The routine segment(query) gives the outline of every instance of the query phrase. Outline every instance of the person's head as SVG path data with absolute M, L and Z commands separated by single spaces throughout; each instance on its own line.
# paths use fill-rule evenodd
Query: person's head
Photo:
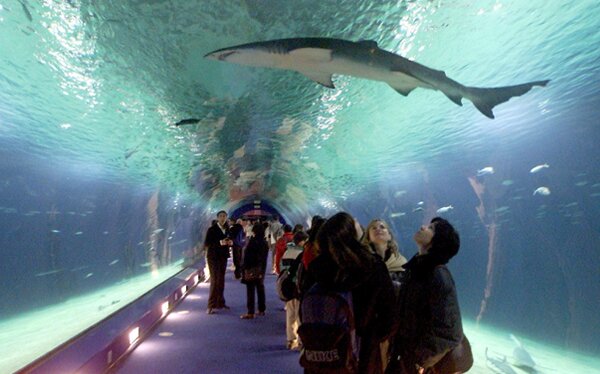
M 226 211 L 222 210 L 217 213 L 217 220 L 220 225 L 224 225 L 227 219 L 227 215 Z
M 293 229 L 291 225 L 287 224 L 286 223 L 283 227 L 284 234 L 285 233 L 291 233 Z
M 303 231 L 299 231 L 294 234 L 293 241 L 296 246 L 300 246 L 301 248 L 305 244 L 309 237 L 308 234 Z
M 317 237 L 319 230 L 326 220 L 320 216 L 314 216 L 312 220 L 311 225 L 307 232 L 308 236 L 307 247 L 314 256 L 317 256 L 320 252 L 318 248 Z
M 311 229 L 316 226 L 320 227 L 321 224 L 325 222 L 325 220 L 322 216 L 318 215 L 314 215 L 311 219 L 311 224 L 310 229 Z
M 436 217 L 431 220 L 430 225 L 424 225 L 414 234 L 414 239 L 419 247 L 419 253 L 423 254 L 427 253 L 438 258 L 442 263 L 446 263 L 457 254 L 460 246 L 460 238 L 458 233 L 448 221 L 440 217 Z
M 304 228 L 302 224 L 296 224 L 293 229 L 293 233 L 298 233 L 296 232 L 304 231 Z
M 386 246 L 388 251 L 389 249 L 393 253 L 398 253 L 398 247 L 397 243 L 394 239 L 393 233 L 390 231 L 389 227 L 385 221 L 381 219 L 374 219 L 367 226 L 365 234 L 363 238 L 363 244 L 369 245 L 380 246 Z
M 252 226 L 252 232 L 256 238 L 260 238 L 264 239 L 265 235 L 265 226 L 262 224 L 256 224 Z
M 362 230 L 359 223 L 349 214 L 345 212 L 340 212 L 328 219 L 321 227 L 317 235 L 317 241 L 319 249 L 321 253 L 328 253 L 342 271 L 349 268 L 357 269 L 370 264 L 368 251 L 361 242 Z

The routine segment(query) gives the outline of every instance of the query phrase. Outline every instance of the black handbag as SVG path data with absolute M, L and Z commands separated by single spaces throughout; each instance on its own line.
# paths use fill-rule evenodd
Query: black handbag
M 242 279 L 244 283 L 248 282 L 252 282 L 263 279 L 264 275 L 260 266 L 256 266 L 246 269 L 243 270 Z
M 433 366 L 434 373 L 463 373 L 468 371 L 473 365 L 473 357 L 470 344 L 465 334 L 463 338 L 459 345 L 446 354 L 444 357 Z

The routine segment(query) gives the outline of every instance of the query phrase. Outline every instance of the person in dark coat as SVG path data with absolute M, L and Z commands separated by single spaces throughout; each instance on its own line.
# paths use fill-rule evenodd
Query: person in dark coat
M 229 248 L 233 245 L 233 241 L 228 236 L 227 214 L 224 210 L 217 213 L 217 222 L 210 227 L 207 231 L 205 239 L 206 259 L 208 264 L 210 275 L 210 289 L 207 310 L 207 314 L 213 314 L 215 309 L 229 309 L 225 302 L 224 293 L 224 285 L 227 260 L 229 257 Z
M 428 225 L 422 226 L 413 237 L 419 248 L 419 252 L 403 266 L 406 270 L 399 296 L 399 308 L 397 316 L 398 328 L 394 344 L 396 351 L 386 373 L 414 374 L 419 373 L 443 373 L 436 369 L 436 365 L 463 340 L 463 329 L 455 284 L 449 270 L 446 266 L 449 260 L 457 254 L 460 244 L 459 235 L 447 220 L 437 217 Z
M 320 228 L 317 237 L 317 241 L 320 253 L 310 264 L 310 270 L 314 275 L 316 282 L 325 288 L 338 292 L 351 291 L 352 294 L 356 333 L 360 340 L 360 346 L 358 368 L 359 373 L 375 374 L 383 372 L 379 345 L 392 333 L 392 327 L 395 297 L 392 282 L 384 262 L 369 251 L 360 241 L 362 230 L 357 221 L 349 213 L 341 212 L 328 219 Z
M 253 319 L 255 314 L 255 289 L 258 300 L 258 315 L 265 315 L 266 303 L 264 283 L 264 278 L 266 271 L 269 249 L 269 245 L 265 237 L 265 225 L 258 223 L 253 226 L 252 231 L 253 235 L 249 240 L 243 254 L 242 267 L 242 272 L 248 269 L 259 267 L 261 276 L 260 279 L 249 281 L 242 276 L 242 282 L 246 284 L 247 294 L 247 313 L 240 316 L 241 319 Z
M 229 232 L 230 236 L 233 241 L 232 251 L 234 268 L 234 275 L 236 279 L 240 279 L 242 271 L 241 268 L 242 252 L 245 245 L 246 239 L 245 229 L 244 226 L 245 220 L 239 218 L 230 228 Z

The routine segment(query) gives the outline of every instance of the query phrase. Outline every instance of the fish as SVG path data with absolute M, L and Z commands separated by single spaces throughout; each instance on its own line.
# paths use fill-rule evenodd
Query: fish
M 424 204 L 424 202 L 422 201 L 420 201 L 416 204 L 419 206 L 423 206 Z
M 522 343 L 512 334 L 510 334 L 510 338 L 515 342 L 516 346 L 513 351 L 513 354 L 511 360 L 513 365 L 526 371 L 531 372 L 535 372 L 535 368 L 536 364 L 531 356 L 525 349 Z
M 187 118 L 189 119 L 185 119 L 181 120 L 176 123 L 175 122 L 175 126 L 188 125 L 196 124 L 200 122 L 201 120 L 202 119 L 192 118 Z
M 83 232 L 81 231 L 77 231 L 79 232 L 75 232 L 74 235 L 79 236 L 83 234 Z
M 116 259 L 112 261 L 109 263 L 109 266 L 112 266 L 118 263 L 119 261 L 119 259 Z
M 424 208 L 420 206 L 419 206 L 415 208 L 411 211 L 413 212 L 424 211 Z
M 85 279 L 89 278 L 94 275 L 92 274 L 94 273 L 89 272 L 91 273 L 86 274 L 84 278 Z
M 490 174 L 494 174 L 494 168 L 490 166 L 477 170 L 477 176 L 481 176 Z
M 447 206 L 445 206 L 438 209 L 437 210 L 436 212 L 439 213 L 445 213 L 450 211 L 454 209 L 455 208 L 451 205 Z
M 33 21 L 33 18 L 28 8 L 27 7 L 26 3 L 22 1 L 18 1 L 21 3 L 23 11 L 28 20 L 31 22 Z
M 406 194 L 408 192 L 404 190 L 399 190 L 401 191 L 397 191 L 394 193 L 394 197 L 397 198 L 398 198 Z
M 500 374 L 517 374 L 515 370 L 511 367 L 504 356 L 501 359 L 488 355 L 488 349 L 486 346 L 485 352 L 486 362 L 486 366 L 491 369 L 492 372 Z
M 55 270 L 39 273 L 35 274 L 35 277 L 40 277 L 50 275 L 57 274 L 64 271 L 63 269 L 57 269 L 59 270 Z
M 510 179 L 506 179 L 508 180 L 504 180 L 500 183 L 504 186 L 509 186 L 514 184 L 514 181 Z
M 530 173 L 537 173 L 542 170 L 550 167 L 548 164 L 544 163 L 545 164 L 538 165 L 534 167 L 530 170 Z
M 155 230 L 152 232 L 155 234 L 161 233 L 160 232 L 164 231 L 164 228 L 160 228 Z
M 396 213 L 392 213 L 390 214 L 390 218 L 394 218 L 401 217 L 406 215 L 406 213 L 402 212 L 398 212 Z
M 133 148 L 126 151 L 123 158 L 128 159 L 139 150 L 141 144 Z M 89 213 L 91 213 L 90 211 Z
M 551 193 L 550 189 L 547 187 L 542 186 L 542 187 L 537 188 L 533 193 L 533 195 L 540 194 L 538 195 L 547 196 L 551 194 Z
M 56 229 L 50 231 L 53 233 L 57 233 L 56 234 L 60 233 L 60 230 L 54 230 Z
M 310 79 L 328 88 L 335 88 L 332 79 L 333 74 L 345 75 L 385 82 L 403 96 L 407 96 L 417 87 L 440 91 L 457 105 L 462 106 L 462 98 L 470 100 L 481 113 L 492 120 L 494 116 L 492 109 L 497 105 L 505 102 L 514 97 L 523 95 L 536 86 L 546 86 L 549 80 L 539 80 L 512 86 L 489 88 L 467 87 L 447 77 L 445 72 L 430 68 L 379 47 L 376 41 L 362 40 L 357 42 L 341 39 L 312 37 L 314 38 L 294 38 L 263 41 L 223 48 L 207 53 L 204 57 L 210 59 L 249 66 L 273 68 L 296 71 Z

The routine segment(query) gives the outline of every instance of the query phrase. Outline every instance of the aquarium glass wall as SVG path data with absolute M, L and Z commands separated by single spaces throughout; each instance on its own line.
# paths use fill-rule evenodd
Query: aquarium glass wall
M 542 372 L 600 372 L 600 329 L 600 147 L 600 3 L 593 1 L 416 0 L 412 1 L 312 0 L 290 1 L 264 0 L 174 1 L 0 0 L 0 372 L 14 371 L 116 311 L 192 262 L 201 246 L 203 233 L 218 209 L 232 210 L 255 198 L 270 203 L 291 223 L 306 223 L 314 213 L 327 216 L 344 209 L 366 224 L 375 217 L 389 223 L 405 257 L 417 253 L 411 235 L 437 214 L 454 223 L 462 237 L 461 251 L 451 264 L 466 328 L 475 356 L 474 372 L 485 373 L 519 347 L 525 347 Z M 204 57 L 215 50 L 252 42 L 309 37 L 342 39 L 326 46 L 336 51 L 325 56 L 303 38 L 293 48 L 307 48 L 291 60 L 299 72 L 258 66 L 265 48 L 252 48 L 253 60 L 238 64 Z M 538 83 L 492 109 L 494 120 L 473 105 L 480 93 L 467 92 L 462 99 L 456 97 L 456 85 L 482 88 L 520 85 L 530 82 Z M 395 74 L 419 74 L 418 88 L 408 91 L 385 83 Z M 369 64 L 370 54 L 390 52 L 381 64 Z M 342 60 L 332 79 L 320 69 Z M 393 63 L 395 54 L 426 67 Z M 364 75 L 368 67 L 377 70 L 375 75 Z M 281 43 L 275 50 L 284 55 Z

